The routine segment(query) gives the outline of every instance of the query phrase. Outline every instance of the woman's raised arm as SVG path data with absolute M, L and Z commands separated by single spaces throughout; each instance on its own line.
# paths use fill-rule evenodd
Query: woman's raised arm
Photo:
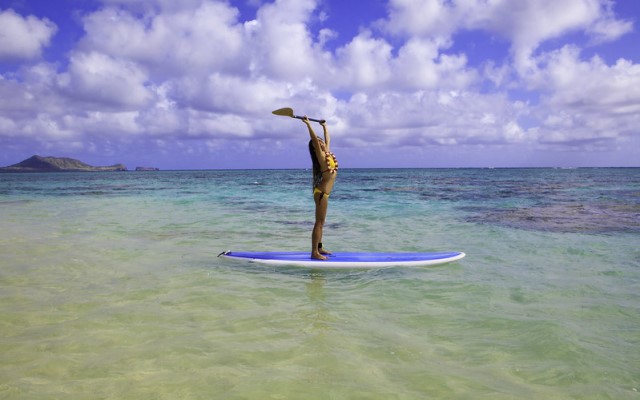
M 324 135 L 326 150 L 329 151 L 330 151 L 330 137 L 326 123 L 326 121 L 322 121 L 324 122 L 320 122 L 321 126 L 322 126 L 324 131 Z
M 302 120 L 307 126 L 311 140 L 312 140 L 314 149 L 316 153 L 318 160 L 324 160 L 324 155 L 322 152 L 319 142 L 319 140 L 313 129 L 307 116 L 305 115 Z

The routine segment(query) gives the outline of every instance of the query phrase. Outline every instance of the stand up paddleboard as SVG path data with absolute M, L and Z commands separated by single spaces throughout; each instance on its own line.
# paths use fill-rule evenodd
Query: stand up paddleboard
M 374 253 L 352 252 L 337 252 L 329 255 L 327 260 L 320 260 L 312 259 L 309 252 L 257 252 L 225 251 L 217 256 L 228 259 L 241 260 L 254 263 L 276 266 L 295 266 L 317 268 L 374 268 L 404 266 L 428 266 L 449 263 L 462 259 L 466 253 L 458 252 L 405 253 Z

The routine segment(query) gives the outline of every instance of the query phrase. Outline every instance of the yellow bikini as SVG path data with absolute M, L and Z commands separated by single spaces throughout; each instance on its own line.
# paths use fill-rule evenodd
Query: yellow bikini
M 337 172 L 338 168 L 338 162 L 335 156 L 332 152 L 325 152 L 325 158 L 328 168 L 327 170 L 321 172 L 323 173 L 328 172 L 332 173 L 332 174 Z
M 323 174 L 328 172 L 332 174 L 336 173 L 338 169 L 338 163 L 335 155 L 331 152 L 326 151 L 325 154 L 325 159 L 328 167 L 327 170 L 320 172 Z M 329 197 L 329 195 L 318 188 L 319 187 L 314 187 L 314 196 L 319 193 L 320 195 L 319 200 L 322 200 L 323 196 Z
M 327 198 L 331 195 L 325 193 L 317 187 L 315 187 L 314 190 L 314 196 L 318 193 L 320 193 L 320 198 L 321 200 L 323 196 L 326 196 Z

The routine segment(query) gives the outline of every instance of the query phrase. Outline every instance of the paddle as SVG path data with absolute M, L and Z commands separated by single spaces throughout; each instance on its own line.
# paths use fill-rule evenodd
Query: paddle
M 286 107 L 288 108 L 283 108 L 273 111 L 272 113 L 276 115 L 282 116 L 286 116 L 299 119 L 304 119 L 304 117 L 302 116 L 294 115 L 293 109 Z M 309 121 L 313 121 L 315 122 L 322 123 L 326 122 L 325 120 L 321 120 L 310 118 L 308 118 Z

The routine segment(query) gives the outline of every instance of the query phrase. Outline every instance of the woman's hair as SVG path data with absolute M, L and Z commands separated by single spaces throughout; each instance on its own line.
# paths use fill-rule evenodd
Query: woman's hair
M 313 179 L 312 183 L 314 188 L 318 186 L 322 179 L 321 167 L 317 158 L 316 152 L 313 144 L 313 140 L 309 140 L 309 151 L 313 166 Z

